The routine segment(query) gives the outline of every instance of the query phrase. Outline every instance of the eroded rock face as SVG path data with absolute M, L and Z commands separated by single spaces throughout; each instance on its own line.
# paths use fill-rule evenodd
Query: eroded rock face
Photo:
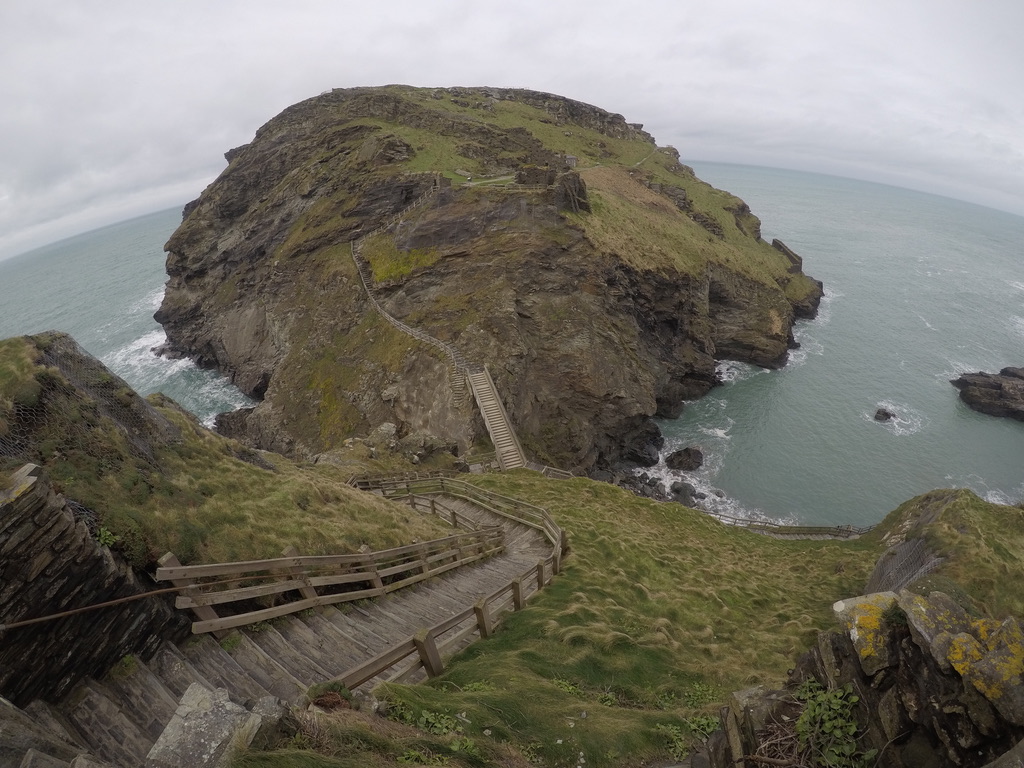
M 951 597 L 937 591 L 925 596 L 905 591 L 870 594 L 841 601 L 834 605 L 839 630 L 820 633 L 816 647 L 801 658 L 791 674 L 791 689 L 811 678 L 827 689 L 849 686 L 859 699 L 854 708 L 860 751 L 877 750 L 877 765 L 894 767 L 1015 765 L 1024 731 L 1024 636 L 1015 617 L 999 621 L 971 618 Z M 765 722 L 795 721 L 800 709 L 791 692 L 773 691 L 734 696 L 726 722 L 736 722 L 733 738 L 746 755 L 758 754 L 759 732 Z M 725 734 L 715 734 L 709 756 L 712 766 L 732 765 Z
M 982 372 L 965 374 L 950 382 L 960 391 L 960 399 L 974 410 L 993 416 L 1002 416 L 1024 421 L 1024 368 L 1006 367 L 996 374 Z
M 722 210 L 699 210 L 684 186 L 705 189 L 669 147 L 658 151 L 649 135 L 617 114 L 556 96 L 517 89 L 386 89 L 334 90 L 289 108 L 258 131 L 254 142 L 228 152 L 229 167 L 186 211 L 185 220 L 167 243 L 168 290 L 156 317 L 168 333 L 168 351 L 222 371 L 260 404 L 218 422 L 231 435 L 258 447 L 301 456 L 319 455 L 351 436 L 364 436 L 384 421 L 397 424 L 397 439 L 421 431 L 463 448 L 486 433 L 472 403 L 453 394 L 449 364 L 439 354 L 388 326 L 371 308 L 351 259 L 350 244 L 437 189 L 426 202 L 365 248 L 377 272 L 377 295 L 385 309 L 404 322 L 454 344 L 467 359 L 488 365 L 527 452 L 541 461 L 579 471 L 611 466 L 651 445 L 652 416 L 677 416 L 684 400 L 701 396 L 716 384 L 715 359 L 731 358 L 773 368 L 785 363 L 795 318 L 813 316 L 822 290 L 794 266 L 794 256 L 759 240 L 759 223 L 740 200 L 727 196 Z M 659 226 L 680 229 L 683 253 L 648 256 L 644 242 L 603 235 L 594 222 L 615 215 L 616 204 L 630 208 L 633 219 L 656 208 Z M 541 183 L 541 188 L 518 188 L 509 184 L 454 186 L 418 160 L 437 147 L 446 146 L 471 173 Z M 613 141 L 637 141 L 680 185 L 655 183 L 633 161 L 616 172 Z M 546 143 L 550 125 L 593 156 L 583 159 L 611 175 L 600 179 L 562 166 L 565 150 Z M 535 122 L 488 122 L 509 105 Z

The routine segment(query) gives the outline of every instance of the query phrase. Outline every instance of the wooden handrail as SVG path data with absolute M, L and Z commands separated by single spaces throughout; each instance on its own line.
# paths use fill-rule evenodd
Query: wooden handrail
M 459 644 L 474 635 L 486 638 L 499 624 L 503 613 L 526 608 L 526 597 L 522 592 L 522 584 L 537 578 L 537 591 L 549 583 L 553 571 L 549 571 L 547 577 L 543 565 L 553 560 L 549 557 L 463 611 L 425 629 L 333 679 L 353 689 L 381 675 L 412 657 L 413 662 L 389 679 L 400 682 L 422 668 L 430 678 L 444 672 L 440 654 L 455 649 Z M 472 619 L 472 623 L 439 644 L 438 638 L 455 630 Z
M 443 494 L 465 499 L 483 506 L 493 513 L 542 531 L 548 540 L 559 554 L 556 558 L 559 562 L 565 544 L 562 530 L 542 507 L 498 494 L 448 476 L 441 476 L 432 478 L 416 479 L 375 480 L 365 479 L 369 487 L 381 490 L 386 497 L 401 498 L 408 494 L 428 495 L 433 494 Z
M 157 570 L 156 580 L 169 580 L 187 591 L 176 599 L 177 608 L 194 610 L 199 620 L 192 625 L 193 633 L 216 632 L 274 618 L 314 607 L 379 596 L 441 574 L 453 568 L 475 562 L 504 550 L 504 533 L 500 525 L 479 527 L 476 522 L 433 496 L 422 497 L 411 493 L 404 496 L 414 507 L 424 509 L 466 530 L 438 539 L 374 552 L 313 556 L 296 555 L 291 547 L 285 557 L 241 562 L 183 566 L 169 553 L 160 561 L 165 564 Z M 296 592 L 300 599 L 263 609 L 244 611 L 231 616 L 220 616 L 211 606 L 224 605 Z M 203 582 L 217 576 L 238 577 L 218 580 L 216 585 Z M 327 595 L 317 590 L 333 588 Z

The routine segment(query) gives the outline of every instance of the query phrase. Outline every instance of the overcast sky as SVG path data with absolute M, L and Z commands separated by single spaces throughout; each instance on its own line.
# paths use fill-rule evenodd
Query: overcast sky
M 404 83 L 422 86 L 481 85 L 530 87 L 589 102 L 643 124 L 661 144 L 674 144 L 684 159 L 735 162 L 823 172 L 896 184 L 977 202 L 1024 215 L 1024 3 L 1019 0 L 668 0 L 662 2 L 586 0 L 386 0 L 377 3 L 340 0 L 0 0 L 0 259 L 111 222 L 182 204 L 195 197 L 225 167 L 224 151 L 249 141 L 258 127 L 289 105 L 333 87 Z

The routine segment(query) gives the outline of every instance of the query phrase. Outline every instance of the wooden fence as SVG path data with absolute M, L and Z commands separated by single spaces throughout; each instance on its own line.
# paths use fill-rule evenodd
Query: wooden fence
M 438 496 L 461 498 L 502 517 L 541 531 L 552 547 L 550 555 L 505 585 L 461 612 L 394 645 L 334 679 L 351 689 L 393 671 L 388 677 L 388 681 L 399 682 L 408 680 L 422 670 L 428 678 L 443 673 L 443 656 L 457 651 L 474 637 L 487 638 L 497 628 L 504 613 L 524 609 L 529 597 L 550 583 L 553 576 L 560 572 L 562 558 L 568 547 L 565 534 L 543 508 L 482 489 L 440 473 L 431 477 L 354 478 L 351 483 L 366 490 L 379 490 L 388 498 L 408 500 L 414 507 L 423 508 L 432 503 L 436 505 L 444 502 Z
M 707 513 L 726 524 L 747 528 L 755 532 L 773 536 L 800 538 L 812 538 L 818 536 L 841 539 L 858 537 L 871 531 L 876 526 L 858 527 L 849 525 L 831 526 L 792 526 L 769 521 L 735 517 L 727 515 L 714 513 Z
M 172 552 L 161 558 L 156 578 L 186 589 L 176 600 L 176 608 L 193 610 L 199 619 L 192 624 L 193 634 L 221 631 L 275 618 L 314 607 L 380 596 L 501 552 L 504 548 L 504 535 L 499 525 L 462 532 L 439 539 L 376 552 L 320 556 L 301 556 L 291 547 L 284 557 L 264 560 L 190 566 L 181 566 Z M 476 523 L 437 499 L 417 500 L 419 508 L 428 510 L 459 526 L 468 527 Z M 251 600 L 286 599 L 283 603 L 264 608 L 251 608 Z M 213 606 L 232 605 L 236 611 L 228 616 L 221 616 Z
M 392 670 L 393 674 L 388 676 L 389 682 L 405 682 L 421 671 L 428 677 L 435 677 L 444 671 L 443 657 L 452 654 L 466 645 L 476 636 L 484 639 L 490 636 L 499 625 L 503 614 L 525 608 L 529 596 L 550 583 L 553 573 L 550 557 L 525 572 L 520 576 L 461 612 L 396 644 L 334 679 L 351 690 Z
M 374 479 L 370 478 L 358 478 L 352 482 L 365 489 L 379 490 L 386 498 L 403 499 L 410 496 L 428 496 L 445 495 L 466 500 L 497 515 L 541 531 L 552 546 L 555 572 L 560 570 L 561 558 L 568 547 L 565 535 L 546 510 L 540 507 L 486 490 L 449 476 L 442 475 L 417 479 L 399 478 Z

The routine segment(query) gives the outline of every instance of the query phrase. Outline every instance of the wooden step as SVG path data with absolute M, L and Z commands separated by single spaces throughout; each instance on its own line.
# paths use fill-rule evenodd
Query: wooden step
M 32 702 L 25 706 L 23 711 L 31 717 L 34 721 L 48 732 L 70 744 L 85 747 L 86 743 L 82 736 L 57 707 L 40 699 Z
M 304 656 L 320 670 L 325 673 L 327 678 L 333 677 L 344 672 L 347 668 L 344 664 L 336 661 L 328 645 L 333 638 L 329 636 L 322 638 L 297 616 L 290 616 L 287 621 L 281 622 L 274 627 L 284 640 L 297 652 Z
M 18 768 L 70 768 L 70 763 L 65 761 L 41 752 L 31 747 L 25 754 Z
M 192 683 L 197 683 L 210 690 L 224 685 L 219 686 L 206 679 L 191 663 L 177 646 L 164 642 L 147 665 L 158 676 L 178 701 Z
M 271 694 L 284 701 L 294 703 L 300 701 L 308 684 L 296 678 L 293 674 L 258 645 L 246 633 L 242 632 L 230 637 L 238 637 L 237 644 L 233 645 L 228 652 L 231 657 L 245 672 L 250 678 Z

